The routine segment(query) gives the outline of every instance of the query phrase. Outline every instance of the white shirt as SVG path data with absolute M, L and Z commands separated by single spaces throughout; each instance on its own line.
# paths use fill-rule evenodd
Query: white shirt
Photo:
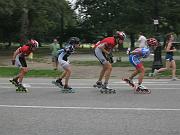
M 146 42 L 147 40 L 145 36 L 141 35 L 140 36 L 138 40 L 140 49 L 141 48 L 146 47 L 147 46 Z

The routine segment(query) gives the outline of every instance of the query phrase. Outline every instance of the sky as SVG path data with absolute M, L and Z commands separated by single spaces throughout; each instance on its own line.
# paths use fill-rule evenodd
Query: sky
M 75 3 L 76 0 L 67 0 L 73 4 L 74 3 Z

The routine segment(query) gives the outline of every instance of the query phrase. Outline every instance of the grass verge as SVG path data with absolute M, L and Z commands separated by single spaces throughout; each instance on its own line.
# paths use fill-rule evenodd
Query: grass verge
M 30 70 L 26 75 L 26 77 L 56 77 L 60 74 L 62 73 L 60 71 L 50 70 L 41 70 L 43 69 L 36 70 L 32 69 L 34 70 Z M 19 69 L 14 67 L 0 67 L 0 77 L 12 77 L 18 74 L 19 73 Z
M 32 69 L 27 73 L 26 77 L 56 77 L 63 72 L 60 71 L 50 70 L 39 69 L 39 70 Z M 0 67 L 0 77 L 12 77 L 18 74 L 19 70 L 18 68 L 12 67 Z M 100 66 L 100 63 L 97 61 L 72 61 L 71 64 L 77 66 Z M 132 67 L 132 66 L 128 61 L 126 62 L 118 62 L 111 65 L 114 67 L 124 67 L 124 68 L 128 67 Z M 148 76 L 148 72 L 149 73 L 151 72 L 152 62 L 150 61 L 147 61 L 143 62 L 146 69 L 146 76 Z M 158 74 L 157 78 L 170 78 L 171 76 L 171 71 L 165 71 L 167 72 L 163 72 L 159 74 Z M 176 61 L 177 68 L 176 73 L 177 77 L 180 78 L 180 61 Z

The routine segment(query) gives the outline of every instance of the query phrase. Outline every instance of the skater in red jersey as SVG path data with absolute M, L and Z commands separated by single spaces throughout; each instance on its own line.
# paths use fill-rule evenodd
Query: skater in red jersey
M 95 55 L 102 65 L 102 69 L 100 73 L 99 78 L 95 85 L 93 86 L 96 87 L 106 89 L 108 89 L 108 82 L 111 74 L 112 68 L 111 62 L 112 63 L 113 63 L 112 54 L 112 50 L 117 44 L 122 45 L 124 40 L 126 36 L 124 32 L 121 32 L 117 31 L 115 35 L 111 37 L 104 38 L 104 39 L 100 41 L 95 44 L 95 52 L 94 50 Z M 105 75 L 105 80 L 103 84 L 102 81 L 102 80 Z
M 19 87 L 23 87 L 22 82 L 25 75 L 28 71 L 27 63 L 26 62 L 26 56 L 27 56 L 31 53 L 35 51 L 39 44 L 36 40 L 32 39 L 28 40 L 27 44 L 23 45 L 23 46 L 18 48 L 14 53 L 12 59 L 12 65 L 15 65 L 20 68 L 20 71 L 18 75 L 16 76 L 11 80 L 9 81 L 11 82 L 17 86 Z

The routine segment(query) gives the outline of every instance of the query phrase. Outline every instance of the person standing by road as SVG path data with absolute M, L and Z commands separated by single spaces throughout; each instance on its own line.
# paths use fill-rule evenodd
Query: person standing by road
M 138 40 L 139 44 L 139 48 L 147 47 L 147 40 L 143 33 L 141 32 L 140 31 Z
M 52 63 L 55 71 L 56 70 L 57 70 L 58 65 L 58 61 L 57 52 L 60 48 L 60 46 L 56 38 L 54 39 L 52 44 L 50 44 L 50 48 L 52 51 L 51 56 L 52 54 Z

